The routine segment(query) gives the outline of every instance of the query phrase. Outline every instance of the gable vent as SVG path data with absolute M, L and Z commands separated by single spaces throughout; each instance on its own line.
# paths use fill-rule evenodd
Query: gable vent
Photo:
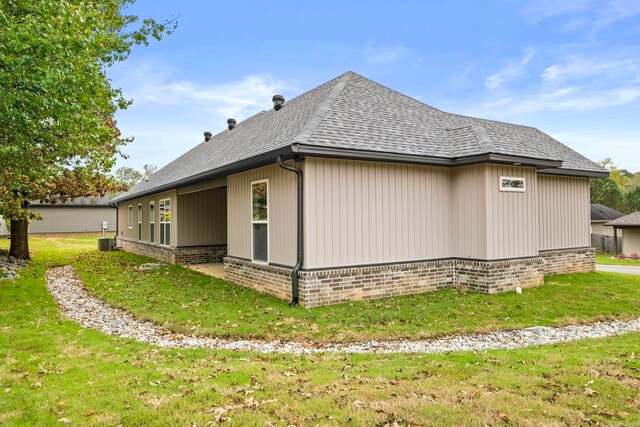
M 274 95 L 272 98 L 272 100 L 274 104 L 274 110 L 278 111 L 279 110 L 283 107 L 285 102 L 285 98 L 281 95 Z
M 237 122 L 234 118 L 229 118 L 227 121 L 229 131 L 230 130 L 231 130 L 236 126 Z

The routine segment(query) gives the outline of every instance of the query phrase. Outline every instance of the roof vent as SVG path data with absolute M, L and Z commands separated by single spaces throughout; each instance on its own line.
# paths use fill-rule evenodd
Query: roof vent
M 208 142 L 212 137 L 212 133 L 208 131 L 204 132 L 204 138 L 205 142 Z
M 274 104 L 274 109 L 277 111 L 281 109 L 284 105 L 285 101 L 285 98 L 281 95 L 274 95 L 272 98 L 272 100 Z
M 231 130 L 236 126 L 237 122 L 234 118 L 229 118 L 228 120 L 227 118 L 228 129 Z

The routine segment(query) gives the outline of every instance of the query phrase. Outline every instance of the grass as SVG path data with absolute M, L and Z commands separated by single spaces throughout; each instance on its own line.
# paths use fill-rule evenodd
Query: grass
M 266 355 L 215 351 L 163 349 L 81 328 L 61 315 L 45 287 L 44 274 L 47 266 L 67 264 L 84 251 L 77 265 L 98 266 L 101 254 L 85 251 L 96 247 L 94 238 L 75 237 L 70 239 L 32 240 L 35 255 L 32 263 L 17 281 L 0 280 L 0 424 L 13 425 L 175 425 L 216 425 L 216 418 L 228 416 L 227 425 L 318 425 L 353 426 L 414 425 L 577 425 L 593 423 L 635 425 L 640 423 L 640 359 L 637 354 L 640 334 L 510 351 L 464 352 L 445 355 L 357 355 L 323 354 L 306 356 Z M 167 277 L 182 272 L 172 267 L 152 273 Z M 623 281 L 616 275 L 607 275 L 614 289 Z M 468 293 L 451 296 L 451 301 L 467 301 Z M 113 293 L 134 285 L 134 281 L 114 288 Z M 567 290 L 570 276 L 557 284 Z M 128 269 L 128 259 L 115 258 Z M 182 289 L 174 284 L 174 298 Z M 87 257 L 97 262 L 88 264 Z
M 640 260 L 622 259 L 617 259 L 611 254 L 596 252 L 596 263 L 606 265 L 627 265 L 636 266 L 640 267 Z
M 151 259 L 124 252 L 109 253 L 93 251 L 82 254 L 72 262 L 90 291 L 114 305 L 128 310 L 138 317 L 161 324 L 174 331 L 231 338 L 249 338 L 310 340 L 317 342 L 341 342 L 379 339 L 423 338 L 455 333 L 465 333 L 512 329 L 536 325 L 557 326 L 599 320 L 636 317 L 640 311 L 640 276 L 625 276 L 623 280 L 614 274 L 606 273 L 574 274 L 547 278 L 545 286 L 524 290 L 523 294 L 510 293 L 487 295 L 450 289 L 416 295 L 314 308 L 309 310 L 299 307 L 290 309 L 284 301 L 177 266 L 168 265 L 157 270 L 138 272 L 135 267 Z

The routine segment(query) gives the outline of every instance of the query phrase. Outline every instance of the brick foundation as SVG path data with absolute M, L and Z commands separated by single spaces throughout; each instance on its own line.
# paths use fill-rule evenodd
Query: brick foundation
M 454 272 L 452 262 L 448 260 L 348 268 L 313 271 L 301 271 L 300 276 L 300 302 L 306 307 L 312 307 L 339 303 L 354 300 L 364 300 L 419 293 L 452 286 L 454 281 Z
M 512 290 L 518 287 L 530 287 L 540 285 L 544 282 L 543 257 L 533 257 L 522 259 L 491 261 L 463 260 L 459 259 L 455 260 L 455 285 L 483 293 L 497 293 Z
M 254 263 L 249 261 L 226 257 L 224 260 L 224 268 L 225 280 L 276 296 L 281 299 L 291 299 L 291 273 L 292 269 Z
M 314 307 L 356 300 L 365 300 L 420 293 L 455 286 L 466 288 L 483 293 L 495 293 L 513 290 L 517 287 L 530 287 L 542 284 L 546 275 L 593 271 L 595 267 L 595 251 L 592 247 L 562 250 L 541 251 L 538 257 L 493 261 L 451 259 L 382 265 L 340 268 L 312 271 L 300 271 L 299 276 L 299 286 L 300 304 L 306 307 Z M 224 257 L 227 245 L 171 248 L 123 238 L 118 238 L 118 245 L 126 250 L 176 264 L 187 264 L 219 262 L 224 258 L 226 280 L 287 300 L 291 298 L 291 268 L 260 264 L 231 257 Z
M 549 275 L 588 272 L 595 271 L 595 249 L 591 247 L 586 247 L 582 248 L 566 249 L 556 250 L 540 251 L 540 255 L 544 261 L 544 274 Z
M 154 258 L 166 262 L 174 264 L 185 265 L 211 263 L 221 263 L 226 255 L 227 249 L 226 245 L 191 246 L 181 247 L 171 247 L 119 237 L 116 244 L 125 251 L 134 253 Z

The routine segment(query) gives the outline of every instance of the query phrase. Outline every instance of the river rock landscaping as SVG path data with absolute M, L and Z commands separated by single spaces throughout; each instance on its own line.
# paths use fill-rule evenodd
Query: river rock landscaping
M 351 343 L 330 343 L 318 345 L 312 342 L 303 342 L 270 340 L 224 340 L 217 338 L 175 333 L 150 322 L 138 320 L 124 310 L 113 308 L 100 299 L 89 294 L 81 280 L 75 274 L 72 265 L 48 269 L 47 274 L 47 287 L 67 317 L 88 328 L 96 329 L 108 334 L 129 338 L 163 347 L 184 348 L 202 348 L 232 350 L 255 351 L 265 353 L 304 353 L 327 352 L 362 353 L 443 353 L 455 351 L 502 349 L 511 349 L 592 338 L 600 338 L 640 331 L 640 318 L 624 321 L 599 322 L 555 328 L 538 326 L 517 330 L 478 334 L 445 336 L 440 338 L 423 340 L 371 341 Z
M 0 279 L 8 279 L 12 280 L 19 277 L 19 271 L 27 267 L 28 263 L 24 260 L 19 260 L 11 256 L 8 256 L 0 252 Z

